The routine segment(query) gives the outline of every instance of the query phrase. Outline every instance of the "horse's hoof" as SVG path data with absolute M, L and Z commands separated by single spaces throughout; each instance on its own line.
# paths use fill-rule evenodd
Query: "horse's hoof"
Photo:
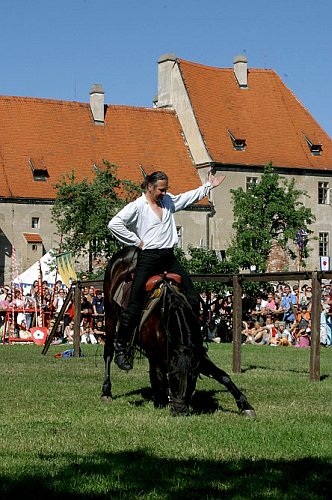
M 102 395 L 101 397 L 101 401 L 105 403 L 111 403 L 112 401 L 112 396 L 106 395 Z
M 250 418 L 256 418 L 256 414 L 254 410 L 255 409 L 246 409 L 248 410 L 243 410 L 242 413 L 245 417 Z

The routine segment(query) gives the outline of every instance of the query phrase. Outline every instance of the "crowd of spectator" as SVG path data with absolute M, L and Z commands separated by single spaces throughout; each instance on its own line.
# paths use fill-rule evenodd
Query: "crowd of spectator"
M 283 346 L 309 347 L 311 340 L 311 323 L 312 289 L 310 285 L 292 286 L 286 283 L 271 287 L 268 291 L 262 291 L 254 297 L 243 296 L 242 339 L 243 344 Z M 206 341 L 225 342 L 232 340 L 232 317 L 233 311 L 232 296 L 228 291 L 225 295 L 212 293 L 207 295 L 204 291 L 201 295 L 201 317 L 204 325 L 203 330 Z M 332 283 L 321 285 L 320 341 L 322 346 L 332 346 Z
M 25 292 L 19 287 L 15 288 L 5 285 L 0 288 L 0 336 L 3 341 L 9 337 L 28 341 L 31 337 L 30 328 L 35 326 L 47 328 L 49 334 L 66 299 L 69 289 L 59 280 L 55 283 L 54 287 L 50 287 L 47 281 L 43 281 L 41 287 L 36 280 L 30 289 Z M 92 286 L 84 286 L 81 290 L 81 314 L 80 325 L 81 343 L 104 343 L 105 336 L 104 325 L 104 299 L 102 290 L 96 289 Z M 65 313 L 61 318 L 53 340 L 53 344 L 73 343 L 74 325 L 74 310 L 73 297 L 71 297 L 65 309 Z
M 311 332 L 312 289 L 310 285 L 296 286 L 291 287 L 288 283 L 275 285 L 267 291 L 262 291 L 253 297 L 243 295 L 242 344 L 306 347 L 310 346 Z M 0 287 L 0 336 L 3 340 L 3 335 L 28 340 L 30 335 L 29 331 L 32 326 L 45 326 L 50 332 L 67 296 L 68 289 L 59 279 L 52 288 L 45 280 L 40 288 L 37 279 L 25 294 L 20 288 L 12 288 L 7 285 Z M 230 292 L 220 294 L 201 292 L 201 312 L 202 332 L 206 341 L 221 342 L 232 342 L 233 297 Z M 81 290 L 81 312 L 80 327 L 81 343 L 104 343 L 105 336 L 104 323 L 104 299 L 102 290 L 89 286 L 83 286 Z M 321 286 L 320 343 L 324 346 L 332 346 L 332 283 Z M 73 343 L 74 327 L 74 306 L 71 298 L 55 333 L 53 343 Z

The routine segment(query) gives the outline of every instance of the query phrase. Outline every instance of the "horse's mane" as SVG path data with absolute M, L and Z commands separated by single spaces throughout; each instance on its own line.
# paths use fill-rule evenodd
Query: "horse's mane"
M 175 330 L 179 332 L 181 338 L 175 339 L 171 337 L 171 342 L 180 342 L 183 347 L 191 348 L 197 343 L 197 335 L 200 327 L 198 321 L 187 299 L 184 295 L 178 288 L 171 285 L 166 285 L 166 319 L 165 326 L 168 331 L 172 332 L 172 323 L 176 322 L 177 327 Z

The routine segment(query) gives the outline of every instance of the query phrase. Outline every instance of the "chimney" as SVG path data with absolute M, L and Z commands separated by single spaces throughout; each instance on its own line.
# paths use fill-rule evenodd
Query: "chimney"
M 240 87 L 241 88 L 248 88 L 248 77 L 247 64 L 247 60 L 246 56 L 242 55 L 239 55 L 234 57 L 233 61 L 234 69 L 234 73 Z
M 172 70 L 176 62 L 177 57 L 173 54 L 165 54 L 160 56 L 158 60 L 158 96 L 156 104 L 157 107 L 171 107 L 173 103 L 172 102 Z
M 93 84 L 90 93 L 90 107 L 93 117 L 95 124 L 103 125 L 105 121 L 104 100 L 104 92 L 103 88 L 101 84 Z

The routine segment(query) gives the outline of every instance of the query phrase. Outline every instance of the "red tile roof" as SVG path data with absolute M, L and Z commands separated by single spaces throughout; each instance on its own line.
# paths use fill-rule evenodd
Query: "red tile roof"
M 104 159 L 119 166 L 118 177 L 122 179 L 129 179 L 140 184 L 142 179 L 139 162 L 149 174 L 155 170 L 164 170 L 169 176 L 169 188 L 174 194 L 195 188 L 202 183 L 193 165 L 188 149 L 184 143 L 180 126 L 174 111 L 121 106 L 106 106 L 105 125 L 96 125 L 93 120 L 89 104 L 74 102 L 29 98 L 0 96 L 0 176 L 2 180 L 0 184 L 0 197 L 51 199 L 55 197 L 54 184 L 66 172 L 76 171 L 78 179 L 92 176 L 92 167 L 94 163 L 101 165 Z M 49 176 L 45 181 L 35 181 L 29 159 L 31 159 L 35 169 L 46 170 Z
M 248 89 L 240 89 L 233 70 L 205 66 L 179 59 L 180 69 L 207 149 L 213 161 L 224 164 L 250 166 L 265 165 L 271 161 L 275 167 L 284 167 L 332 170 L 332 143 L 331 139 L 282 81 L 274 71 L 248 68 Z M 238 139 L 245 139 L 247 148 L 243 151 L 234 150 L 228 130 Z M 322 144 L 322 156 L 313 156 L 305 139 L 305 134 L 313 144 Z
M 40 235 L 36 233 L 22 233 L 28 243 L 42 243 L 43 241 Z

